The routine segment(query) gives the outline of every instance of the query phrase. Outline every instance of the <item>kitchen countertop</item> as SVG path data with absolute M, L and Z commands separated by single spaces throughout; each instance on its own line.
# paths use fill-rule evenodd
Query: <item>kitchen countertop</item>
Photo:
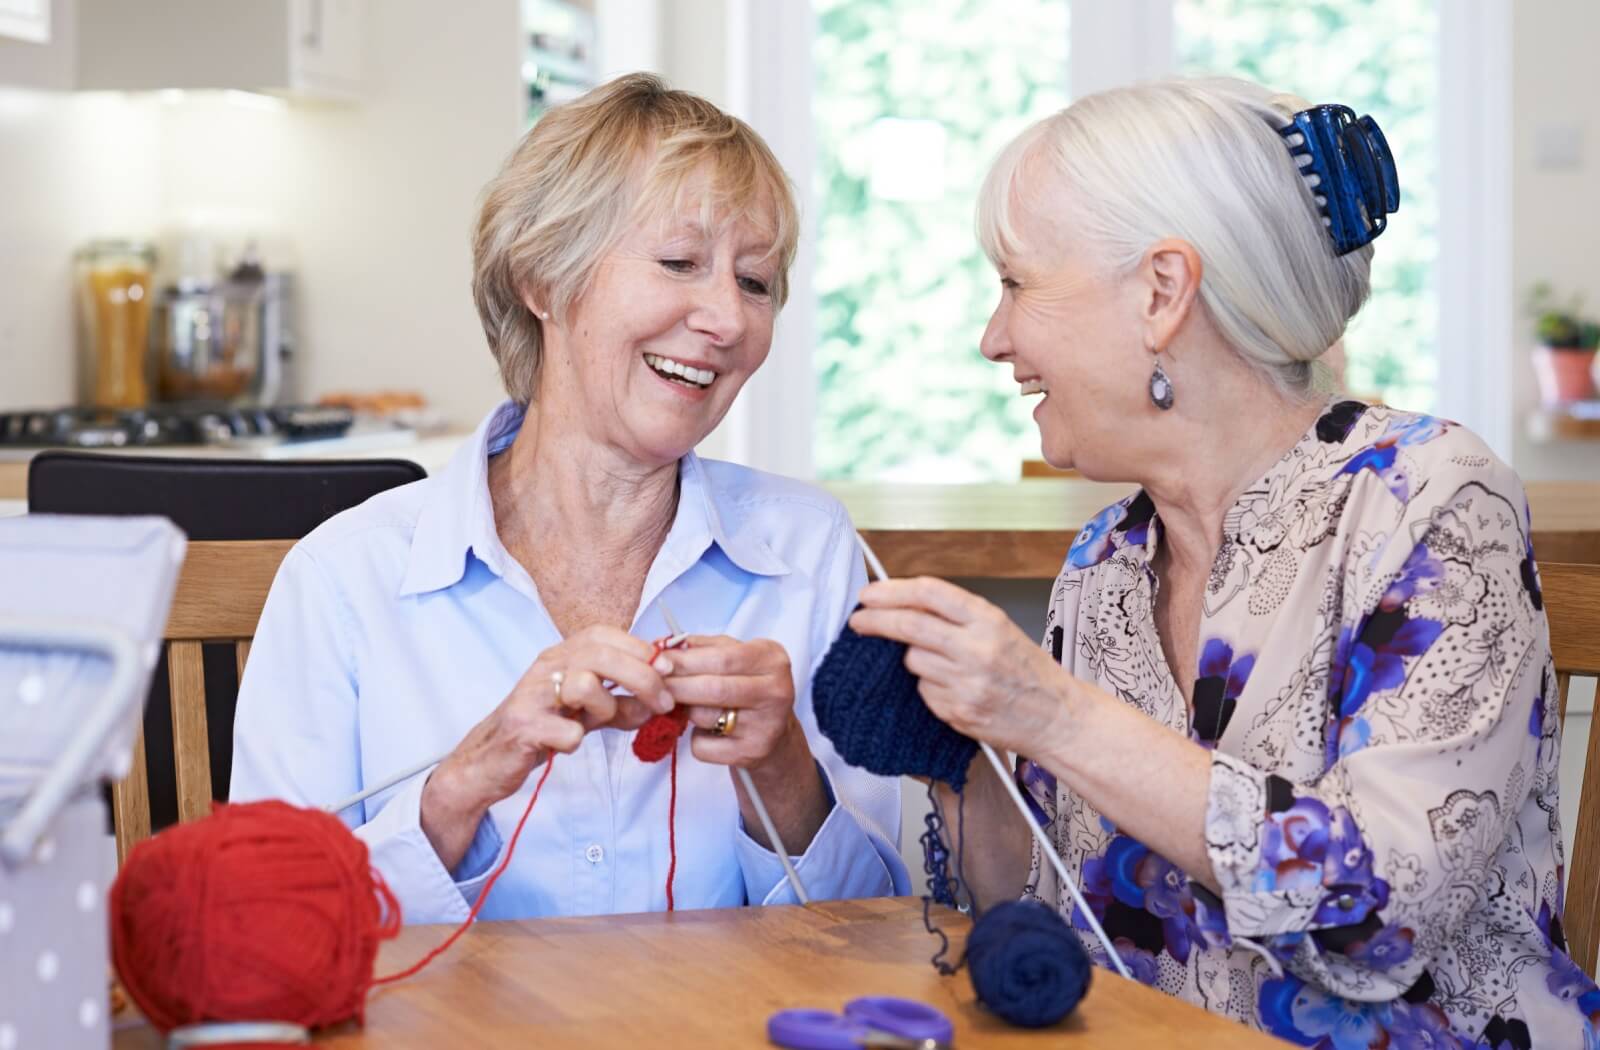
M 1054 579 L 1076 532 L 1099 510 L 1132 490 L 1132 486 L 1073 478 L 1047 478 L 1004 483 L 953 485 L 923 484 L 826 483 L 824 487 L 840 498 L 892 576 L 926 575 L 1012 579 Z M 1546 482 L 1526 484 L 1533 515 L 1535 554 L 1543 560 L 1600 563 L 1600 482 Z M 443 467 L 463 435 L 423 438 L 410 445 L 360 451 L 345 449 L 329 454 L 352 458 L 393 457 L 415 460 L 432 474 Z M 26 496 L 26 463 L 0 461 L 0 514 L 23 509 L 15 503 Z

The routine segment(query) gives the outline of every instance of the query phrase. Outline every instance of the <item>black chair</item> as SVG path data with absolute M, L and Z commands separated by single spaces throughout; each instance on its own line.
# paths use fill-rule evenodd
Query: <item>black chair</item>
M 119 515 L 159 515 L 171 519 L 194 541 L 299 539 L 332 516 L 376 494 L 427 477 L 420 465 L 400 460 L 266 461 L 97 454 L 49 451 L 34 457 L 28 472 L 28 506 L 32 513 Z M 225 801 L 231 774 L 232 730 L 238 685 L 236 657 L 231 645 L 206 645 L 204 653 L 208 746 L 214 798 Z M 151 830 L 177 823 L 177 794 L 165 649 L 145 709 L 144 736 L 149 775 Z

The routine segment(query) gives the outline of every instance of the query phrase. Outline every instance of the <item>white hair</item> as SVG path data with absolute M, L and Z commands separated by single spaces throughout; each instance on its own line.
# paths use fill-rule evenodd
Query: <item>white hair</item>
M 1372 245 L 1337 257 L 1312 194 L 1278 132 L 1306 102 L 1238 79 L 1167 79 L 1092 94 L 1026 129 L 1002 151 L 986 177 L 978 205 L 978 236 L 995 265 L 1016 252 L 1032 231 L 1018 229 L 1015 207 L 1023 169 L 1046 172 L 1068 191 L 1071 226 L 1112 276 L 1133 272 L 1151 245 L 1167 236 L 1185 240 L 1197 250 L 1204 266 L 1199 297 L 1226 342 L 1287 392 L 1304 396 L 1325 382 L 1312 363 L 1336 341 L 1369 294 Z M 1044 188 L 1035 181 L 1027 186 L 1036 200 Z

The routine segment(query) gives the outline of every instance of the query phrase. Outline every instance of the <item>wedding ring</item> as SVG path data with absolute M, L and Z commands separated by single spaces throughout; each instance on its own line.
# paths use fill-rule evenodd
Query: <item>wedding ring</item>
M 562 691 L 564 680 L 564 671 L 557 670 L 551 673 L 550 678 L 554 691 L 554 698 L 558 706 L 562 703 Z
M 713 731 L 718 737 L 724 737 L 733 733 L 737 722 L 738 712 L 734 709 L 724 709 L 716 720 Z

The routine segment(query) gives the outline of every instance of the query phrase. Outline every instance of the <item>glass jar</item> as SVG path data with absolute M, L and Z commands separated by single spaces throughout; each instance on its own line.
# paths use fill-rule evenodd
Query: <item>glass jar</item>
M 89 243 L 76 254 L 76 267 L 79 325 L 78 374 L 79 401 L 86 406 L 109 408 L 138 408 L 148 403 L 150 391 L 150 310 L 155 251 L 149 243 L 123 240 L 105 240 Z

